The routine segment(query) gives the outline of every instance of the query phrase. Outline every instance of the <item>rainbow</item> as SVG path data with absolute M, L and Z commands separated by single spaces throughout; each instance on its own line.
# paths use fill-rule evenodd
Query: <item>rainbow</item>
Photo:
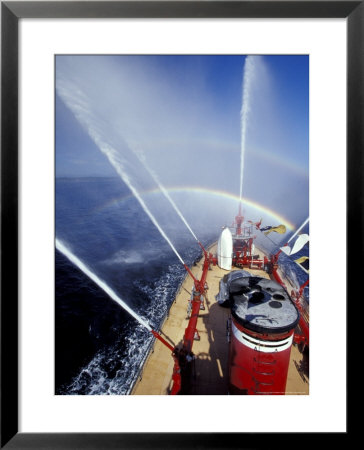
M 239 196 L 223 190 L 217 190 L 196 186 L 189 187 L 170 187 L 165 189 L 170 193 L 195 193 L 213 196 L 221 198 L 225 198 L 231 201 L 235 201 L 238 205 L 240 199 Z M 245 197 L 243 197 L 243 204 L 251 207 L 257 210 L 261 213 L 265 213 L 286 226 L 289 230 L 294 230 L 297 226 L 286 218 L 269 208 L 255 201 Z M 94 210 L 96 212 L 128 200 L 135 197 L 131 193 L 111 200 Z M 152 195 L 163 195 L 162 191 L 158 188 L 147 190 L 140 192 L 140 195 L 144 197 Z
M 277 151 L 264 150 L 259 147 L 248 148 L 250 149 L 247 155 L 248 158 L 253 158 L 258 160 L 262 160 L 278 167 L 279 168 L 284 168 L 298 176 L 305 178 L 308 178 L 308 168 L 283 156 L 279 155 Z M 236 142 L 219 139 L 212 139 L 204 137 L 195 137 L 195 138 L 188 140 L 181 138 L 179 139 L 179 143 L 182 148 L 188 145 L 189 147 L 193 144 L 198 145 L 200 153 L 216 151 L 230 152 L 237 155 L 240 154 L 240 142 Z M 166 149 L 172 146 L 176 148 L 176 142 L 171 139 L 161 139 L 157 141 L 152 141 L 153 144 L 166 147 Z
M 259 149 L 254 149 L 250 155 L 256 158 L 262 159 L 265 163 L 269 162 L 271 164 L 276 166 L 281 169 L 286 169 L 290 172 L 295 174 L 295 176 L 299 176 L 308 179 L 309 174 L 307 169 L 303 166 L 297 164 L 285 158 L 279 156 L 274 152 L 270 152 L 265 150 Z

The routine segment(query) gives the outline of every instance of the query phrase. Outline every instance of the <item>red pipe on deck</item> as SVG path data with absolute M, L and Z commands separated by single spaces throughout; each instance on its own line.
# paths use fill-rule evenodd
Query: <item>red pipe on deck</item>
M 172 351 L 172 354 L 175 350 L 175 348 L 170 345 L 166 340 L 159 335 L 159 333 L 154 330 L 151 330 L 152 333 L 154 337 L 164 344 L 164 345 Z
M 205 257 L 202 272 L 201 279 L 197 280 L 192 274 L 189 268 L 185 266 L 187 271 L 192 277 L 195 283 L 195 288 L 192 301 L 192 306 L 191 315 L 184 335 L 183 342 L 183 349 L 187 354 L 191 353 L 196 330 L 198 317 L 200 309 L 201 302 L 201 297 L 205 292 L 207 288 L 206 283 L 207 274 L 210 264 L 210 260 L 209 256 L 205 251 Z
M 177 355 L 177 350 L 163 338 L 159 334 L 159 333 L 152 329 L 151 332 L 156 339 L 157 339 L 169 349 L 171 350 L 174 361 L 174 366 L 172 378 L 173 382 L 172 388 L 170 394 L 174 395 L 178 394 L 181 388 L 181 373 L 179 361 Z
M 192 351 L 193 341 L 195 336 L 198 317 L 200 309 L 201 301 L 201 294 L 197 291 L 192 301 L 192 305 L 191 316 L 187 327 L 185 331 L 183 342 L 183 347 L 188 354 Z
M 184 266 L 186 270 L 191 277 L 194 281 L 196 287 L 196 284 L 198 284 L 198 281 L 194 276 L 189 268 L 185 263 Z
M 152 334 L 172 351 L 172 353 L 174 360 L 174 368 L 172 378 L 173 384 L 170 395 L 176 395 L 180 392 L 182 383 L 181 374 L 181 364 L 184 365 L 187 356 L 192 354 L 193 341 L 195 337 L 198 317 L 201 303 L 201 297 L 205 292 L 207 288 L 206 282 L 207 272 L 212 261 L 212 255 L 208 254 L 200 242 L 199 242 L 205 257 L 202 274 L 200 280 L 196 279 L 187 265 L 184 265 L 185 269 L 192 278 L 194 282 L 194 294 L 192 304 L 191 316 L 184 335 L 182 349 L 174 348 L 156 332 L 152 329 Z M 182 361 L 178 361 L 180 357 Z
M 202 250 L 206 259 L 207 256 L 207 253 L 205 249 L 199 240 L 198 243 Z

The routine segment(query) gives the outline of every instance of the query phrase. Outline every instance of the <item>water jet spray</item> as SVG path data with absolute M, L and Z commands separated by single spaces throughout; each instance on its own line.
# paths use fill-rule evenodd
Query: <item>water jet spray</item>
M 63 242 L 56 238 L 56 248 L 75 265 L 96 284 L 113 300 L 117 303 L 135 319 L 144 327 L 150 332 L 173 352 L 174 352 L 174 348 L 166 341 L 143 319 L 124 302 L 108 285 L 93 272 L 76 256 L 69 250 Z
M 241 120 L 241 148 L 240 175 L 240 191 L 239 189 L 240 204 L 242 201 L 243 180 L 244 170 L 244 165 L 246 146 L 246 140 L 247 130 L 250 108 L 252 82 L 255 69 L 254 56 L 247 56 L 245 60 L 244 70 L 243 75 L 242 98 L 242 105 L 240 114 Z
M 161 191 L 170 203 L 177 214 L 190 232 L 201 248 L 205 256 L 207 253 L 202 244 L 197 237 L 190 226 L 180 210 L 175 203 L 169 194 L 167 190 L 160 181 L 157 175 L 149 166 L 146 161 L 144 154 L 139 150 L 133 150 L 133 146 L 129 145 L 133 152 L 150 175 L 158 186 Z

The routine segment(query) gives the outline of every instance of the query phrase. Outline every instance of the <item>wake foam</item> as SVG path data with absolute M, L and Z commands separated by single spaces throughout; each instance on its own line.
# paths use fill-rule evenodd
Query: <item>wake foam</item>
M 151 345 L 154 339 L 151 333 L 139 324 L 127 326 L 126 334 L 121 344 L 121 339 L 114 344 L 97 352 L 90 362 L 86 364 L 68 386 L 64 386 L 57 394 L 68 395 L 126 395 L 130 393 L 132 387 L 135 382 L 147 356 Z M 152 324 L 154 329 L 159 329 L 174 299 L 177 290 L 185 275 L 185 270 L 179 263 L 168 265 L 168 270 L 159 278 L 148 282 L 141 280 L 135 280 L 133 284 L 135 288 L 146 295 L 147 301 L 142 310 L 137 311 L 141 316 Z

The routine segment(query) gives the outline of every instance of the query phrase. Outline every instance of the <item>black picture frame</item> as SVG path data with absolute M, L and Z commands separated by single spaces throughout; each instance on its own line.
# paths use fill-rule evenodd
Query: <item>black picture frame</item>
M 1 1 L 1 227 L 1 448 L 14 449 L 90 449 L 185 448 L 237 448 L 258 447 L 272 438 L 271 434 L 208 433 L 18 433 L 18 426 L 18 282 L 18 181 L 18 21 L 22 18 L 238 18 L 347 18 L 347 217 L 347 301 L 360 275 L 362 262 L 353 263 L 355 255 L 363 256 L 363 249 L 361 233 L 363 223 L 363 187 L 361 175 L 363 171 L 364 123 L 364 1 L 238 1 L 231 1 L 79 1 L 64 2 L 60 1 Z M 293 441 L 289 434 L 278 437 L 280 445 Z M 347 418 L 347 433 L 337 433 L 347 438 L 349 430 L 349 422 Z M 310 437 L 308 432 L 303 438 Z

